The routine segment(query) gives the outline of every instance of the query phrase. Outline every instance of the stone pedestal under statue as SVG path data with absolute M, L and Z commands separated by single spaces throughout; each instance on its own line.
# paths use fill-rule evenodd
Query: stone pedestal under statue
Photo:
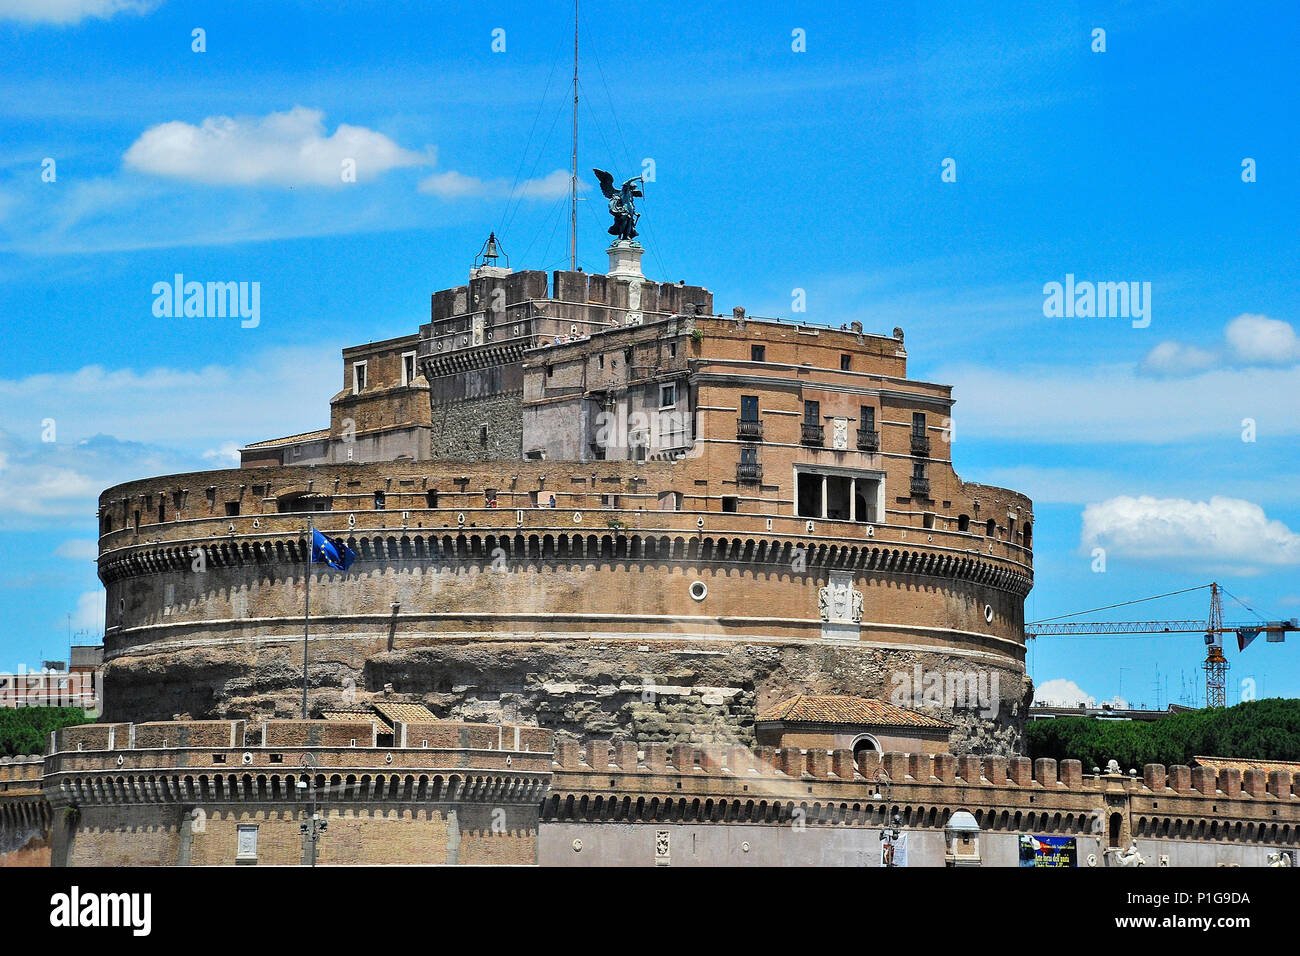
M 633 281 L 645 279 L 640 265 L 644 249 L 636 240 L 617 240 L 608 249 L 609 261 L 608 278 Z

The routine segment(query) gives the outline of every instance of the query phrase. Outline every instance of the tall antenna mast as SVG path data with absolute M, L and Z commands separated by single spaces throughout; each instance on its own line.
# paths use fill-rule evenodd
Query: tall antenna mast
M 579 47 L 578 16 L 579 0 L 574 0 L 574 63 L 573 86 L 572 146 L 571 167 L 571 271 L 576 271 L 576 236 L 577 226 L 576 222 L 577 184 L 577 148 L 578 126 L 578 51 Z

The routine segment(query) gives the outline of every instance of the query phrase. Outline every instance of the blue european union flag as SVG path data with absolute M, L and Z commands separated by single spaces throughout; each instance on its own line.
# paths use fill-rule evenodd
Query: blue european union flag
M 319 530 L 313 529 L 313 539 L 311 555 L 311 563 L 324 563 L 332 568 L 346 572 L 355 560 L 355 553 L 344 544 L 340 538 L 337 542 L 332 541 L 323 535 Z

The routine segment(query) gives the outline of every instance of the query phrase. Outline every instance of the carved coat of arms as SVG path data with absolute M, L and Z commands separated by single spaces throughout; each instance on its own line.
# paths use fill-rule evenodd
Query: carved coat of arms
M 855 589 L 847 582 L 834 582 L 819 589 L 819 611 L 821 620 L 827 622 L 860 623 L 863 615 L 863 598 L 861 592 Z

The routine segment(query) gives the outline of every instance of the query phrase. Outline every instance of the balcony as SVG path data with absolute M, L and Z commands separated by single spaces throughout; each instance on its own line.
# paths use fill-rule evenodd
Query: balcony
M 759 483 L 762 479 L 762 465 L 755 462 L 739 462 L 737 465 L 737 483 Z
M 913 476 L 910 480 L 910 489 L 912 497 L 928 497 L 930 493 L 930 480 L 926 477 Z
M 927 435 L 913 432 L 911 436 L 911 452 L 913 456 L 922 457 L 929 457 L 931 448 L 930 438 Z
M 801 426 L 801 444 L 806 446 L 815 447 L 824 447 L 824 442 L 823 425 L 815 423 L 803 422 Z
M 763 441 L 763 423 L 759 420 L 755 420 L 737 419 L 737 436 L 740 441 Z
M 875 453 L 879 451 L 880 443 L 880 435 L 878 430 L 872 429 L 865 429 L 859 428 L 857 431 L 857 446 L 858 450 L 871 453 Z

